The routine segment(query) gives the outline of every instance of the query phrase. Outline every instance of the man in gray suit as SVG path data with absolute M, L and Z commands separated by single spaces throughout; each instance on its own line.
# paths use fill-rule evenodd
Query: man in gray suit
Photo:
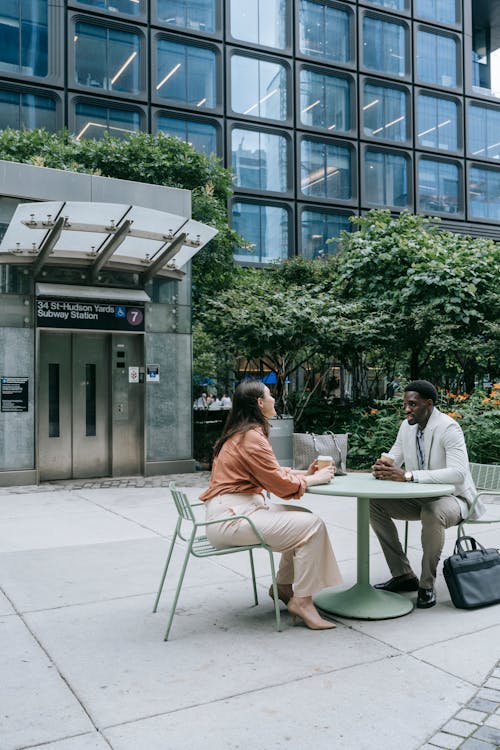
M 377 479 L 406 482 L 441 483 L 454 485 L 454 494 L 436 498 L 389 500 L 372 500 L 370 504 L 370 522 L 379 540 L 392 576 L 390 580 L 374 587 L 390 591 L 418 591 L 416 607 L 427 608 L 436 605 L 434 586 L 437 567 L 445 541 L 445 529 L 458 524 L 467 514 L 476 494 L 476 490 L 469 469 L 469 461 L 463 433 L 457 422 L 437 409 L 435 405 L 438 398 L 437 390 L 429 381 L 417 380 L 406 385 L 404 396 L 405 421 L 401 425 L 395 442 L 390 451 L 375 462 L 372 472 Z M 422 568 L 420 580 L 416 576 L 401 545 L 393 519 L 420 520 L 422 525 Z M 476 509 L 478 518 L 484 511 L 484 507 L 478 502 Z

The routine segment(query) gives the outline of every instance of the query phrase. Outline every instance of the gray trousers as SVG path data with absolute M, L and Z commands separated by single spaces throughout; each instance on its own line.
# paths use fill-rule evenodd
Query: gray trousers
M 395 524 L 392 519 L 405 520 L 420 520 L 422 525 L 421 540 L 423 553 L 422 558 L 422 567 L 419 586 L 423 588 L 433 588 L 438 564 L 445 541 L 445 529 L 458 524 L 461 520 L 460 506 L 454 496 L 444 496 L 437 498 L 374 500 L 370 500 L 370 523 L 379 540 L 391 573 L 393 577 L 413 573 L 411 566 L 400 542 Z

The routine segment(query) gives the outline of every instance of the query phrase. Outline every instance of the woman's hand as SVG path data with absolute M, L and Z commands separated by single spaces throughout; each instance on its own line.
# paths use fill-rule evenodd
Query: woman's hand
M 306 481 L 308 486 L 319 485 L 329 483 L 333 478 L 335 474 L 335 466 L 331 464 L 331 466 L 320 469 L 316 471 L 312 474 L 306 476 Z

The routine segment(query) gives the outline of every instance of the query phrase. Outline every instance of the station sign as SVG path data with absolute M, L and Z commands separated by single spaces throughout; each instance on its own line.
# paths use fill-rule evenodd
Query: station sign
M 6 377 L 2 376 L 0 379 L 0 412 L 28 412 L 28 377 Z
M 36 298 L 36 321 L 38 327 L 102 330 L 129 332 L 141 332 L 145 331 L 144 320 L 144 304 L 115 304 L 114 302 L 82 301 L 69 300 L 60 298 Z

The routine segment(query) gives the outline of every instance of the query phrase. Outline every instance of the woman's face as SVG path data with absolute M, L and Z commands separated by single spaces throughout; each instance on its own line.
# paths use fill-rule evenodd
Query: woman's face
M 274 409 L 275 400 L 272 396 L 267 386 L 265 386 L 264 395 L 258 398 L 258 403 L 261 410 L 264 416 L 268 419 L 272 418 L 276 415 L 275 408 Z

